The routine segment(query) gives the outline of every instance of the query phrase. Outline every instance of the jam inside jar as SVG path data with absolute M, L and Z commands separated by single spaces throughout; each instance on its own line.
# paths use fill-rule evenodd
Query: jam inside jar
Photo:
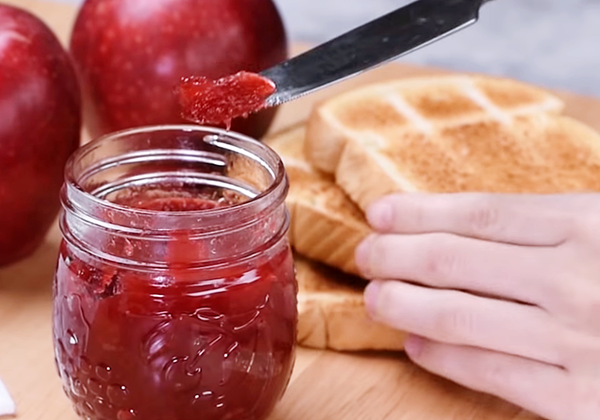
M 286 389 L 294 363 L 297 319 L 297 288 L 291 251 L 287 239 L 289 217 L 284 202 L 289 187 L 283 164 L 276 154 L 260 143 L 237 134 L 196 126 L 163 126 L 130 130 L 110 135 L 83 146 L 68 162 L 62 196 L 61 230 L 63 234 L 54 287 L 53 332 L 56 362 L 63 387 L 79 417 L 91 420 L 258 420 L 266 418 Z

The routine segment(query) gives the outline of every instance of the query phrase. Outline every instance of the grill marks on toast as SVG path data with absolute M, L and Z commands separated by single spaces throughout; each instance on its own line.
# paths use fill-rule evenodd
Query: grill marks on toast
M 511 80 L 479 76 L 441 76 L 407 79 L 373 85 L 333 98 L 316 109 L 310 119 L 306 150 L 309 159 L 315 166 L 334 173 L 336 182 L 363 211 L 373 200 L 388 193 L 419 191 L 447 193 L 480 191 L 515 193 L 549 193 L 600 190 L 600 136 L 580 123 L 561 115 L 564 105 L 559 99 L 540 89 Z M 346 140 L 322 147 L 328 140 L 325 134 L 332 134 Z M 366 118 L 361 120 L 361 108 Z
M 479 116 L 486 110 L 478 103 L 486 101 L 474 100 L 474 97 L 480 99 L 477 94 L 473 94 L 470 83 L 466 82 L 462 79 L 456 79 L 454 83 L 441 84 L 426 94 L 424 92 L 425 87 L 420 84 L 412 86 L 401 86 L 393 90 L 393 95 L 399 98 L 403 98 L 405 103 L 411 108 L 410 113 L 404 115 L 417 114 L 422 119 L 428 122 L 431 128 L 429 131 L 423 131 L 424 135 L 433 133 L 435 125 L 443 125 L 456 123 Z M 419 126 L 418 121 L 411 120 L 415 127 Z M 403 112 L 403 108 L 398 111 Z
M 380 154 L 369 155 L 382 165 L 397 168 L 401 163 L 401 176 L 410 181 L 414 190 L 441 193 L 486 191 L 502 193 L 550 193 L 584 191 L 600 191 L 600 137 L 577 122 L 564 117 L 553 117 L 546 114 L 513 117 L 510 126 L 493 120 L 445 128 L 438 136 L 429 137 L 429 142 L 418 145 L 419 140 L 404 136 L 401 147 L 391 147 Z M 402 191 L 410 191 L 400 183 L 396 182 Z
M 559 114 L 564 110 L 564 104 L 556 97 L 540 89 L 536 88 L 510 80 L 497 78 L 485 77 L 475 77 L 469 79 L 473 86 L 492 102 L 495 106 L 504 111 L 511 111 L 518 114 L 528 114 L 544 112 L 550 113 Z
M 553 193 L 558 192 L 583 192 L 600 191 L 600 135 L 589 127 L 569 117 L 552 117 L 540 115 L 538 119 L 543 121 L 545 130 L 542 136 L 533 137 L 531 141 L 536 160 L 532 159 L 530 165 L 532 171 L 539 169 L 538 173 L 543 172 L 544 178 L 537 183 L 529 186 L 528 191 Z
M 339 110 L 338 119 L 340 125 L 354 131 L 369 130 L 373 127 L 377 127 L 384 129 L 391 127 L 406 126 L 410 124 L 410 121 L 400 113 L 395 105 L 378 94 L 373 94 L 355 98 L 357 102 L 340 103 L 341 109 Z

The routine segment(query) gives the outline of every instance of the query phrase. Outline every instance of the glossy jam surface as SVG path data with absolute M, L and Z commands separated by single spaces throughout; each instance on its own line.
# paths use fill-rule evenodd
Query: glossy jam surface
M 266 418 L 285 390 L 293 367 L 297 317 L 296 292 L 292 255 L 286 242 L 282 240 L 269 251 L 243 261 L 232 261 L 213 267 L 187 267 L 179 265 L 162 270 L 147 271 L 106 264 L 63 241 L 55 281 L 54 334 L 57 363 L 65 391 L 81 417 L 93 420 L 257 420 Z M 171 211 L 202 210 L 216 204 L 206 199 L 174 199 L 156 198 L 145 200 L 138 197 L 129 199 L 127 204 L 140 208 Z M 169 255 L 185 253 L 196 254 L 207 250 L 201 243 L 188 241 L 181 231 L 176 242 L 159 245 L 167 247 L 162 254 L 168 263 Z M 122 251 L 124 256 L 132 252 L 124 247 Z
M 245 117 L 264 108 L 266 99 L 276 91 L 276 87 L 272 81 L 255 73 L 245 72 L 241 72 L 216 80 L 203 77 L 192 77 L 183 79 L 180 86 L 180 100 L 182 108 L 182 116 L 187 120 L 201 124 L 220 125 L 225 124 L 228 128 L 234 118 Z

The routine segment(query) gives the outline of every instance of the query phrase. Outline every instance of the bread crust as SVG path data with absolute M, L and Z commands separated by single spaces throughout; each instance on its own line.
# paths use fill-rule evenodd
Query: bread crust
M 313 109 L 310 117 L 306 125 L 306 139 L 310 139 L 304 143 L 304 152 L 306 156 L 310 156 L 310 162 L 316 168 L 330 174 L 334 173 L 345 144 L 348 140 L 340 127 L 335 127 L 333 123 L 329 120 L 327 111 L 322 108 L 318 107 Z M 318 144 L 318 139 L 327 139 L 323 144 Z
M 355 351 L 378 350 L 395 351 L 403 349 L 405 334 L 374 321 L 369 317 L 363 299 L 363 294 L 366 281 L 359 278 L 353 255 L 359 242 L 372 232 L 362 212 L 335 183 L 333 177 L 318 170 L 306 161 L 303 150 L 306 128 L 300 125 L 271 136 L 264 141 L 279 153 L 284 161 L 290 182 L 287 204 L 291 215 L 291 227 L 289 237 L 295 252 L 297 279 L 299 284 L 298 305 L 299 316 L 298 341 L 301 346 L 340 351 Z
M 306 160 L 303 153 L 303 145 L 306 134 L 306 126 L 300 125 L 276 134 L 265 140 L 266 144 L 275 149 L 284 161 L 290 182 L 290 190 L 286 201 L 291 215 L 291 243 L 295 250 L 301 254 L 350 274 L 359 275 L 355 262 L 354 253 L 359 243 L 372 232 L 366 221 L 363 213 L 349 198 L 345 192 L 335 184 L 333 177 L 314 168 Z
M 354 351 L 377 350 L 396 351 L 403 350 L 405 337 L 405 333 L 376 322 L 369 317 L 363 299 L 364 281 L 347 275 L 318 263 L 297 255 L 295 259 L 299 287 L 298 308 L 299 312 L 298 341 L 300 345 L 313 348 L 343 351 Z

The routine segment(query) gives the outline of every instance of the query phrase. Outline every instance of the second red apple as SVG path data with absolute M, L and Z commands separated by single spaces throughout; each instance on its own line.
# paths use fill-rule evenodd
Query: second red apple
M 258 72 L 287 58 L 287 41 L 281 17 L 271 0 L 88 0 L 82 6 L 73 30 L 70 47 L 78 69 L 84 92 L 86 125 L 93 137 L 122 129 L 147 125 L 184 123 L 176 89 L 181 78 L 194 75 L 217 78 L 243 70 Z M 266 132 L 274 116 L 274 109 L 268 109 L 244 119 L 235 120 L 232 129 L 260 139 Z

